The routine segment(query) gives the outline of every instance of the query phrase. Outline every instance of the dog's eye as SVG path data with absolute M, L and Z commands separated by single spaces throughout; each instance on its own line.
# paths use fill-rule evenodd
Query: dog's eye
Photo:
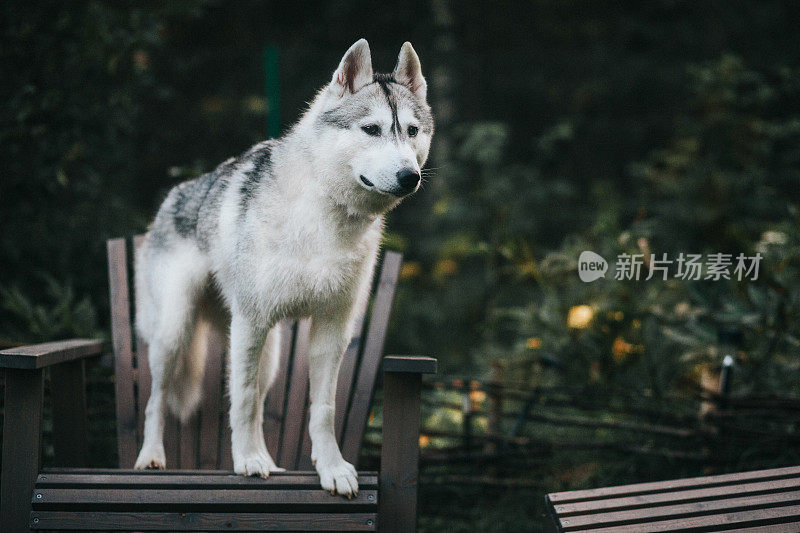
M 415 137 L 417 134 L 419 130 L 417 126 L 414 126 L 412 125 L 408 127 L 408 135 L 411 137 Z
M 380 136 L 381 134 L 381 130 L 380 126 L 375 124 L 370 124 L 372 125 L 363 126 L 361 129 L 366 133 L 371 136 Z

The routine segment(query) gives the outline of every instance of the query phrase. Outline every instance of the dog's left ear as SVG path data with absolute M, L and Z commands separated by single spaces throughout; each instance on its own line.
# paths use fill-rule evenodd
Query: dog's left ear
M 396 81 L 405 86 L 422 99 L 426 99 L 427 84 L 422 74 L 419 58 L 410 42 L 405 42 L 400 51 L 397 64 L 394 70 L 393 75 Z
M 367 41 L 362 38 L 352 45 L 345 54 L 333 76 L 330 87 L 332 92 L 339 96 L 344 96 L 347 92 L 354 94 L 363 87 L 373 81 L 373 73 L 370 50 Z

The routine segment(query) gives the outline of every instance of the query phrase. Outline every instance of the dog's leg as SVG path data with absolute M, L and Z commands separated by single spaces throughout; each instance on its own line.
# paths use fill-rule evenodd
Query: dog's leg
M 134 466 L 135 469 L 166 469 L 165 451 L 163 446 L 164 414 L 166 404 L 164 396 L 163 369 L 163 359 L 164 355 L 159 353 L 160 347 L 151 345 L 149 353 L 152 379 L 150 396 L 145 410 L 144 433 L 143 444 Z
M 310 403 L 309 432 L 312 442 L 312 460 L 320 477 L 321 485 L 326 490 L 350 497 L 358 493 L 357 473 L 353 465 L 344 460 L 337 443 L 334 429 L 335 413 L 335 398 L 338 372 L 348 338 L 348 312 L 319 314 L 313 317 L 309 349 Z
M 194 329 L 194 298 L 198 287 L 204 283 L 207 274 L 195 253 L 189 249 L 159 259 L 156 270 L 146 273 L 139 273 L 137 290 L 147 291 L 150 297 L 137 300 L 141 306 L 148 306 L 147 313 L 153 322 L 146 338 L 149 344 L 148 359 L 152 377 L 150 397 L 145 410 L 143 445 L 135 463 L 135 469 L 165 468 L 166 464 L 163 437 L 166 395 L 178 382 L 174 377 L 184 355 L 191 342 Z M 158 279 L 157 290 L 148 290 L 147 280 Z M 195 265 L 195 268 L 186 268 L 186 265 Z M 139 264 L 140 269 L 148 266 Z
M 142 448 L 134 465 L 134 469 L 166 469 L 165 453 L 163 443 L 163 433 L 165 421 L 166 395 L 171 384 L 168 380 L 175 374 L 177 366 L 180 362 L 180 358 L 189 346 L 191 339 L 191 323 L 187 317 L 177 316 L 176 323 L 181 326 L 170 328 L 170 334 L 165 333 L 166 328 L 162 328 L 162 333 L 150 344 L 148 357 L 151 373 L 151 393 L 145 410 L 144 433 Z
M 230 340 L 230 361 L 229 392 L 231 401 L 230 418 L 232 433 L 232 453 L 235 472 L 239 474 L 254 475 L 267 478 L 270 472 L 280 471 L 268 452 L 264 441 L 263 430 L 263 402 L 274 371 L 271 367 L 275 365 L 278 356 L 274 349 L 263 350 L 269 327 L 260 326 L 240 312 L 233 312 L 231 321 Z

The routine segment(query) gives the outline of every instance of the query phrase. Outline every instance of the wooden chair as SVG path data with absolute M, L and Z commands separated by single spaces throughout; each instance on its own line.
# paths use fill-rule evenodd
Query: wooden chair
M 169 415 L 164 430 L 168 472 L 131 471 L 142 439 L 143 413 L 151 389 L 146 344 L 137 338 L 134 348 L 131 321 L 132 286 L 129 282 L 132 258 L 124 238 L 108 241 L 109 272 L 115 377 L 119 470 L 87 469 L 84 359 L 102 354 L 99 340 L 72 340 L 0 351 L 0 367 L 5 369 L 6 381 L 0 509 L 0 528 L 4 533 L 32 529 L 154 530 L 359 530 L 412 531 L 416 529 L 416 493 L 418 452 L 420 374 L 436 371 L 436 360 L 428 357 L 381 357 L 402 256 L 388 251 L 384 256 L 368 321 L 366 308 L 361 309 L 357 332 L 346 350 L 338 382 L 336 431 L 344 457 L 356 466 L 380 363 L 384 371 L 384 417 L 380 472 L 359 472 L 360 493 L 352 501 L 322 491 L 310 460 L 310 440 L 307 427 L 308 380 L 306 355 L 310 320 L 280 324 L 284 331 L 281 370 L 266 400 L 264 431 L 269 452 L 287 472 L 272 475 L 268 480 L 233 475 L 232 470 L 225 377 L 224 341 L 209 334 L 205 346 L 208 354 L 204 388 L 206 392 L 199 413 L 183 425 Z M 39 471 L 43 370 L 49 368 L 53 401 L 53 440 L 56 468 Z M 142 236 L 133 238 L 134 248 L 142 242 Z
M 546 503 L 550 516 L 547 522 L 553 532 L 591 532 L 638 533 L 672 531 L 728 531 L 760 533 L 800 532 L 800 466 L 712 476 L 547 494 Z

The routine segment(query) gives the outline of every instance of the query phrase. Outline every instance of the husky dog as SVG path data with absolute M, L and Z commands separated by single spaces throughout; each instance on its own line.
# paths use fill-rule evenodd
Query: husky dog
M 229 332 L 229 386 L 234 472 L 265 477 L 280 469 L 267 451 L 262 430 L 264 399 L 277 370 L 279 335 L 276 323 L 283 318 L 313 317 L 309 347 L 310 407 L 309 431 L 312 441 L 312 458 L 324 489 L 349 497 L 358 492 L 356 469 L 341 456 L 334 433 L 335 390 L 341 358 L 351 336 L 354 310 L 368 297 L 386 212 L 418 189 L 434 129 L 418 56 L 409 42 L 404 43 L 392 74 L 373 74 L 369 44 L 362 38 L 345 53 L 329 84 L 320 91 L 298 123 L 282 138 L 261 142 L 202 177 L 175 186 L 164 201 L 136 257 L 136 324 L 141 337 L 148 342 L 153 387 L 146 409 L 143 444 L 135 468 L 166 468 L 163 444 L 164 409 L 167 405 L 182 421 L 189 418 L 200 402 L 205 352 L 193 343 L 197 328 L 210 327 Z

